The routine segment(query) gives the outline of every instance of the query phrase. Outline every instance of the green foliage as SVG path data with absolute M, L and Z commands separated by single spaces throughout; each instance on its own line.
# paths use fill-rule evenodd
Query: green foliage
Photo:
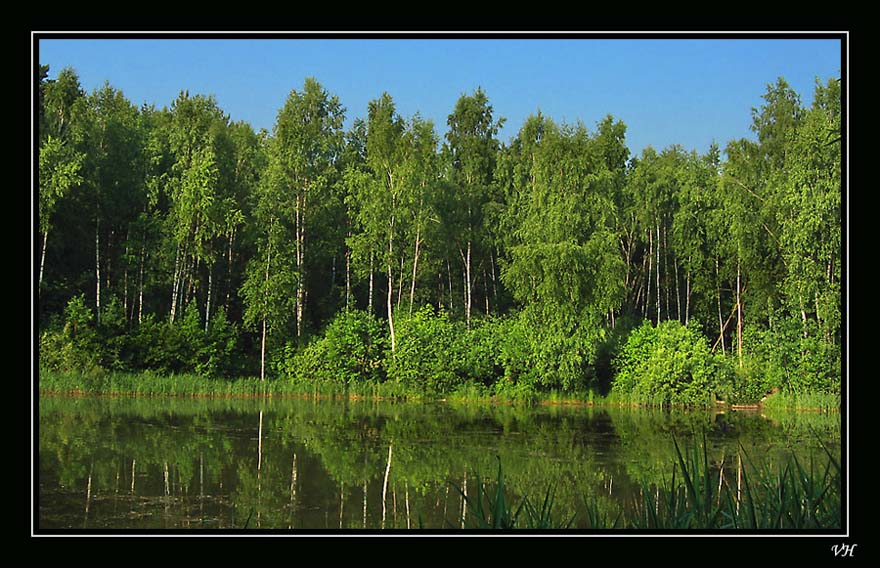
M 196 360 L 194 370 L 197 374 L 208 377 L 220 377 L 231 378 L 241 371 L 241 365 L 236 362 L 239 338 L 239 331 L 238 326 L 228 320 L 225 310 L 220 309 L 212 317 L 207 332 L 203 336 Z
M 377 381 L 381 378 L 381 365 L 386 339 L 379 321 L 368 313 L 358 310 L 341 311 L 328 325 L 322 337 L 317 338 L 298 352 L 290 353 L 281 371 L 282 375 L 301 383 L 320 382 L 336 383 L 344 387 L 356 382 Z
M 501 345 L 504 340 L 504 322 L 491 318 L 472 320 L 471 329 L 459 330 L 453 352 L 460 354 L 460 366 L 457 372 L 465 382 L 487 386 L 493 385 L 502 372 L 499 360 Z
M 730 402 L 755 403 L 775 388 L 798 402 L 813 396 L 839 398 L 842 312 L 841 83 L 835 77 L 817 86 L 809 109 L 783 78 L 770 85 L 751 117 L 756 139 L 713 144 L 704 156 L 675 145 L 630 156 L 626 124 L 607 115 L 591 133 L 583 124 L 562 125 L 539 113 L 526 119 L 516 137 L 504 146 L 496 139 L 502 123 L 482 88 L 461 96 L 449 116 L 443 146 L 430 120 L 400 115 L 391 96 L 383 92 L 343 136 L 344 106 L 311 77 L 288 95 L 271 133 L 229 119 L 214 97 L 181 92 L 170 108 L 136 107 L 108 83 L 87 94 L 69 67 L 50 79 L 48 66 L 39 66 L 39 197 L 41 366 L 85 373 L 144 369 L 219 377 L 251 372 L 264 337 L 271 368 L 316 390 L 379 389 L 419 396 L 450 395 L 530 400 L 606 390 L 615 369 L 616 398 L 654 404 L 703 404 L 714 394 Z M 656 331 L 636 330 L 627 343 L 630 321 L 652 320 Z M 733 360 L 708 355 L 707 342 L 718 352 L 742 349 Z M 446 311 L 404 316 L 425 303 Z M 342 307 L 369 306 L 370 314 L 341 314 Z M 325 333 L 305 346 L 312 329 Z M 376 325 L 393 332 L 388 343 Z M 617 350 L 619 369 L 609 363 Z
M 820 330 L 814 319 L 805 322 L 790 318 L 776 322 L 772 329 L 748 328 L 745 333 L 750 348 L 743 380 L 746 391 L 742 398 L 749 401 L 756 401 L 773 389 L 787 392 L 793 395 L 804 395 L 808 393 L 840 395 L 841 365 L 839 348 L 822 339 Z
M 712 405 L 712 397 L 718 385 L 723 385 L 730 371 L 722 357 L 711 354 L 707 341 L 699 332 L 696 324 L 686 328 L 676 321 L 667 321 L 656 327 L 647 322 L 632 332 L 616 358 L 617 373 L 612 388 L 615 393 L 639 404 L 697 406 Z
M 398 320 L 398 336 L 396 352 L 386 354 L 387 379 L 400 383 L 413 391 L 429 396 L 448 392 L 462 381 L 458 371 L 462 366 L 461 354 L 456 350 L 457 337 L 463 330 L 463 325 L 451 322 L 445 312 L 435 313 L 431 306 L 425 306 L 409 317 Z
M 100 365 L 100 347 L 94 323 L 94 314 L 86 304 L 83 295 L 77 295 L 69 301 L 65 309 L 65 319 L 61 330 L 53 329 L 45 330 L 40 334 L 39 347 L 39 368 L 62 372 L 89 374 L 97 374 L 103 371 Z

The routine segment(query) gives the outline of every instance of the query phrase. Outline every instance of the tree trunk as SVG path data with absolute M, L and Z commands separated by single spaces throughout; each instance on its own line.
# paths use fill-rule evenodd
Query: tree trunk
M 372 314 L 373 310 L 373 303 L 374 281 L 374 254 L 371 250 L 370 257 L 369 284 L 368 307 L 368 313 Z
M 228 311 L 232 284 L 233 247 L 233 243 L 235 230 L 234 228 L 230 230 L 228 243 L 227 258 L 227 280 L 224 306 Z
M 721 304 L 721 296 L 720 277 L 719 264 L 717 256 L 715 260 L 716 270 L 716 283 L 718 304 L 719 328 L 722 349 L 722 353 L 726 355 L 726 350 L 724 338 L 724 325 Z
M 127 232 L 125 251 L 125 256 L 124 285 L 123 283 L 124 293 L 123 306 L 126 324 L 130 323 L 133 319 L 135 302 L 133 296 L 129 303 L 129 280 L 128 276 L 130 267 L 129 254 L 130 228 Z
M 469 239 L 467 247 L 466 273 L 467 283 L 467 292 L 466 315 L 467 328 L 470 328 L 471 320 L 472 289 L 471 262 L 471 254 L 472 244 Z
M 682 320 L 682 313 L 680 297 L 679 272 L 677 258 L 674 261 L 674 275 L 675 291 L 675 295 L 678 317 L 679 322 L 683 321 Z
M 213 266 L 209 266 L 209 273 L 207 289 L 206 305 L 205 314 L 205 333 L 208 333 L 209 328 L 210 314 L 211 305 L 212 287 L 212 282 Z
M 498 297 L 497 286 L 496 267 L 494 261 L 494 254 L 490 251 L 490 269 L 491 267 L 490 275 L 492 283 L 493 296 L 496 313 L 498 312 Z
M 483 273 L 484 289 L 485 305 L 486 315 L 488 316 L 490 313 L 489 292 L 487 275 L 485 267 L 483 267 Z
M 393 439 L 389 444 L 389 449 L 385 473 L 384 476 L 382 494 L 382 529 L 385 525 L 386 511 L 386 499 L 388 482 L 390 471 L 392 457 L 392 453 Z
M 648 229 L 649 239 L 648 264 L 648 269 L 647 288 L 645 300 L 645 317 L 647 317 L 651 294 L 651 277 L 653 274 L 653 260 L 654 256 L 653 249 L 653 233 Z
M 296 301 L 296 330 L 297 338 L 302 337 L 303 320 L 305 296 L 305 275 L 304 264 L 305 242 L 305 211 L 306 205 L 305 196 L 299 196 L 297 200 L 296 223 L 296 265 L 298 278 L 297 278 Z
M 345 305 L 347 311 L 350 307 L 351 291 L 350 264 L 351 258 L 351 250 L 346 246 L 345 259 L 345 271 L 346 275 L 345 294 Z M 349 232 L 348 236 L 351 237 L 351 233 Z
M 393 244 L 393 234 L 394 216 L 392 215 L 390 224 L 389 239 L 389 253 L 387 265 L 388 280 L 387 287 L 387 314 L 391 339 L 392 355 L 396 350 L 396 338 L 394 326 L 392 301 L 393 291 L 393 274 L 392 270 Z
M 689 321 L 689 309 L 691 293 L 690 282 L 691 275 L 688 269 L 686 280 L 686 293 L 685 316 L 685 325 L 688 325 Z
M 449 309 L 450 313 L 453 311 L 453 297 L 454 299 L 451 272 L 451 268 L 450 263 L 448 257 L 446 262 L 447 266 L 448 286 Z
M 142 323 L 143 293 L 143 272 L 145 260 L 145 244 L 143 244 L 142 247 L 140 262 L 138 280 L 139 295 L 138 298 L 138 324 Z
M 400 306 L 402 297 L 402 293 L 404 286 L 404 259 L 401 257 L 400 261 L 398 285 L 397 292 L 396 309 L 400 309 Z
M 172 298 L 170 320 L 172 324 L 175 319 L 177 310 L 178 300 L 182 286 L 183 266 L 183 262 L 181 258 L 181 248 L 180 243 L 178 243 L 176 249 L 174 273 L 172 291 Z
M 391 263 L 389 262 L 387 266 L 388 275 L 387 294 L 387 314 L 391 339 L 392 355 L 396 350 L 396 339 L 393 316 L 393 304 L 392 300 L 393 292 L 393 277 Z
M 661 318 L 660 281 L 660 240 L 659 223 L 656 230 L 657 234 L 656 253 L 656 278 L 657 324 L 659 325 Z
M 741 277 L 740 262 L 738 259 L 737 268 L 737 346 L 737 350 L 740 369 L 743 365 L 742 352 L 743 311 L 741 295 Z
M 264 298 L 261 345 L 261 362 L 260 379 L 262 383 L 265 379 L 265 353 L 267 329 L 267 317 L 266 312 L 268 308 L 268 288 L 270 264 L 271 252 L 271 248 L 267 247 L 267 254 L 266 277 L 264 292 Z
M 416 287 L 417 269 L 420 251 L 420 225 L 417 225 L 417 230 L 414 250 L 413 269 L 409 303 L 409 313 L 411 316 L 414 300 L 414 296 Z
M 101 302 L 101 289 L 100 254 L 100 250 L 99 229 L 100 223 L 99 219 L 96 219 L 95 244 L 95 264 L 96 286 L 96 320 L 99 324 L 100 320 Z
M 43 277 L 45 259 L 46 253 L 48 234 L 48 229 L 45 230 L 43 237 L 43 244 L 41 248 L 41 256 L 39 276 L 38 282 L 38 286 L 41 285 Z

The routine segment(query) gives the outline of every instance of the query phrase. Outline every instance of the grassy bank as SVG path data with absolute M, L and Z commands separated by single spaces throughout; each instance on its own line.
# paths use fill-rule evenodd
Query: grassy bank
M 413 401 L 440 400 L 463 404 L 586 405 L 658 408 L 664 405 L 639 402 L 612 392 L 604 396 L 589 389 L 570 393 L 556 389 L 545 392 L 505 389 L 470 383 L 461 385 L 448 394 L 441 395 L 427 394 L 393 381 L 357 381 L 346 385 L 329 380 L 299 381 L 272 379 L 261 381 L 255 377 L 244 377 L 232 379 L 217 379 L 189 373 L 163 375 L 148 371 L 137 373 L 121 373 L 115 372 L 93 373 L 61 372 L 42 370 L 38 379 L 39 391 L 45 393 L 118 396 L 231 397 L 280 397 L 285 396 L 379 400 L 406 400 Z M 767 397 L 762 406 L 765 410 L 834 412 L 840 409 L 840 395 L 810 394 L 794 395 L 783 392 Z M 699 407 L 706 408 L 716 406 L 708 404 Z

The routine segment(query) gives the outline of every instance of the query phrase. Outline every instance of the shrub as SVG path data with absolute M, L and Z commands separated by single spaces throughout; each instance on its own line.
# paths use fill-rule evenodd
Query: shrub
M 324 335 L 308 344 L 305 348 L 297 352 L 288 349 L 282 372 L 296 381 L 324 381 L 345 385 L 360 381 L 373 380 L 378 381 L 381 377 L 382 352 L 385 342 L 383 327 L 371 314 L 358 310 L 341 311 L 325 329 Z
M 496 385 L 496 391 L 506 396 L 512 392 L 522 395 L 527 391 L 534 393 L 534 385 L 537 379 L 532 349 L 529 341 L 530 331 L 528 324 L 524 318 L 520 316 L 503 320 L 498 326 L 498 351 L 496 357 L 496 364 L 500 367 L 502 375 Z
M 504 340 L 504 325 L 497 320 L 489 318 L 482 320 L 472 320 L 472 327 L 457 336 L 454 352 L 459 353 L 460 357 L 461 368 L 456 370 L 463 381 L 487 386 L 492 386 L 503 373 L 499 360 L 501 349 L 501 345 Z
M 461 354 L 457 349 L 456 337 L 464 332 L 463 325 L 450 322 L 445 311 L 435 314 L 432 306 L 427 305 L 410 317 L 396 320 L 396 351 L 385 353 L 388 379 L 401 383 L 409 390 L 427 395 L 434 395 L 451 392 L 461 381 L 460 371 L 464 366 Z
M 228 321 L 225 310 L 219 309 L 212 318 L 208 330 L 201 343 L 195 368 L 195 372 L 201 375 L 209 377 L 233 377 L 238 369 L 235 361 L 235 354 L 237 350 L 239 341 L 239 332 L 238 327 Z
M 49 370 L 71 373 L 95 374 L 101 372 L 99 343 L 94 325 L 94 315 L 85 302 L 83 294 L 70 299 L 66 307 L 64 323 L 61 330 L 46 330 L 41 333 L 39 343 L 39 367 Z
M 739 393 L 754 400 L 760 399 L 769 389 L 776 388 L 794 394 L 819 393 L 835 395 L 840 393 L 840 347 L 828 342 L 820 336 L 818 328 L 812 320 L 805 322 L 794 318 L 779 321 L 772 329 L 749 327 L 744 331 L 744 347 L 748 348 L 737 389 Z
M 613 382 L 613 390 L 625 399 L 640 404 L 697 406 L 711 404 L 716 387 L 728 380 L 729 367 L 722 358 L 711 353 L 707 342 L 694 323 L 686 327 L 675 321 L 666 321 L 655 327 L 647 321 L 632 332 L 615 360 L 618 373 Z

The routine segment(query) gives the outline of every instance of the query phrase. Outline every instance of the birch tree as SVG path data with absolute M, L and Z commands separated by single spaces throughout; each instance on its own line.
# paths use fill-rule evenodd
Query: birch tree
M 343 148 L 342 124 L 344 117 L 344 110 L 337 97 L 330 94 L 314 78 L 306 78 L 302 91 L 292 90 L 278 115 L 269 149 L 269 167 L 273 169 L 271 182 L 279 185 L 285 196 L 281 206 L 289 217 L 280 222 L 293 233 L 288 251 L 279 253 L 293 255 L 295 275 L 294 283 L 296 337 L 302 337 L 304 329 L 304 317 L 308 294 L 307 285 L 307 273 L 310 257 L 309 247 L 312 240 L 319 237 L 313 234 L 314 211 L 322 206 L 325 201 L 332 198 L 331 190 L 337 178 L 336 161 Z
M 77 149 L 69 128 L 74 120 L 74 109 L 76 102 L 84 96 L 77 74 L 72 68 L 64 68 L 55 79 L 48 79 L 49 66 L 40 66 L 39 100 L 39 165 L 38 184 L 39 192 L 38 205 L 39 229 L 42 240 L 40 251 L 38 286 L 42 286 L 46 254 L 53 215 L 59 201 L 82 182 L 83 153 Z
M 464 309 L 466 322 L 470 325 L 475 279 L 475 265 L 483 260 L 485 235 L 483 220 L 483 207 L 487 201 L 494 175 L 498 148 L 497 133 L 504 122 L 504 118 L 493 120 L 493 109 L 484 91 L 479 87 L 472 95 L 462 95 L 458 100 L 453 111 L 447 118 L 448 129 L 444 146 L 444 154 L 449 165 L 448 176 L 457 193 L 455 218 L 449 220 L 456 224 L 459 244 L 458 252 L 464 272 Z

